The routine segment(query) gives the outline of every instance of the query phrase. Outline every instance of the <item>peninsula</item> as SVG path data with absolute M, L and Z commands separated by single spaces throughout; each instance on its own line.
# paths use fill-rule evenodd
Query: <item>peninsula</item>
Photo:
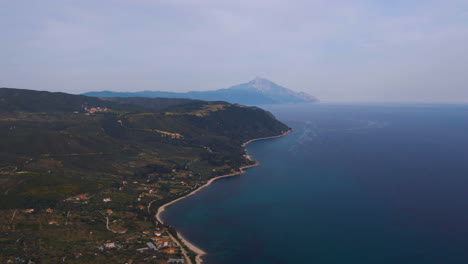
M 250 107 L 218 101 L 213 102 L 185 99 L 151 98 L 97 98 L 80 95 L 5 88 L 0 88 L 0 183 L 0 263 L 7 263 L 138 263 L 143 262 L 162 263 L 198 263 L 203 252 L 189 243 L 170 226 L 162 221 L 160 214 L 167 205 L 195 192 L 219 178 L 242 174 L 246 168 L 257 165 L 246 153 L 242 142 L 278 136 L 290 131 L 288 127 L 275 119 L 273 115 L 257 107 Z

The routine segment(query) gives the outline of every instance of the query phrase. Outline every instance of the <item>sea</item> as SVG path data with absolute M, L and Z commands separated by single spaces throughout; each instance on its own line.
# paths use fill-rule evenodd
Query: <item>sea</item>
M 247 146 L 248 153 L 261 164 L 242 175 L 218 180 L 195 195 L 169 206 L 161 217 L 174 226 L 190 241 L 208 253 L 203 258 L 206 264 L 284 264 L 288 263 L 345 264 L 433 264 L 468 263 L 468 105 L 418 104 L 307 104 L 294 105 L 266 106 L 278 119 L 293 128 L 293 132 L 284 137 L 253 142 Z

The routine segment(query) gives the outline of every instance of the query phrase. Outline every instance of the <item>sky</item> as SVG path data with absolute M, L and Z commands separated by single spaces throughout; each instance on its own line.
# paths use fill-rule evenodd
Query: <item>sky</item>
M 103 90 L 126 91 L 158 90 L 167 91 L 216 90 L 247 82 L 258 76 L 265 78 L 291 89 L 310 93 L 325 102 L 468 102 L 468 0 L 234 0 L 34 0 L 0 0 L 0 87 L 6 87 L 78 93 Z

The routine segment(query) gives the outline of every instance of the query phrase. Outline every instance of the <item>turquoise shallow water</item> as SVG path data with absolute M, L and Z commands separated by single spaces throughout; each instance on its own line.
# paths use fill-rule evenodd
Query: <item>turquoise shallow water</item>
M 249 154 L 262 163 L 260 167 L 250 169 L 247 174 L 219 180 L 200 192 L 167 208 L 162 218 L 173 225 L 191 241 L 209 253 L 204 258 L 207 264 L 226 263 L 411 263 L 468 263 L 468 105 L 332 105 L 322 104 L 268 107 L 278 118 L 294 128 L 294 132 L 283 138 L 254 142 L 248 146 Z

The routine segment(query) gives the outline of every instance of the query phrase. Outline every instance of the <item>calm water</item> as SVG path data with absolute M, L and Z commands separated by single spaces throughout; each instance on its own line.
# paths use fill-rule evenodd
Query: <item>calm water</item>
M 269 108 L 275 115 L 295 130 L 288 137 L 256 142 L 249 145 L 248 150 L 262 165 L 241 176 L 219 180 L 199 193 L 168 208 L 163 218 L 175 226 L 190 240 L 209 253 L 205 260 L 207 264 L 253 263 L 257 264 L 296 263 L 357 263 L 361 264 L 392 263 L 468 263 L 468 105 L 333 105 L 322 104 L 310 106 L 285 106 Z

